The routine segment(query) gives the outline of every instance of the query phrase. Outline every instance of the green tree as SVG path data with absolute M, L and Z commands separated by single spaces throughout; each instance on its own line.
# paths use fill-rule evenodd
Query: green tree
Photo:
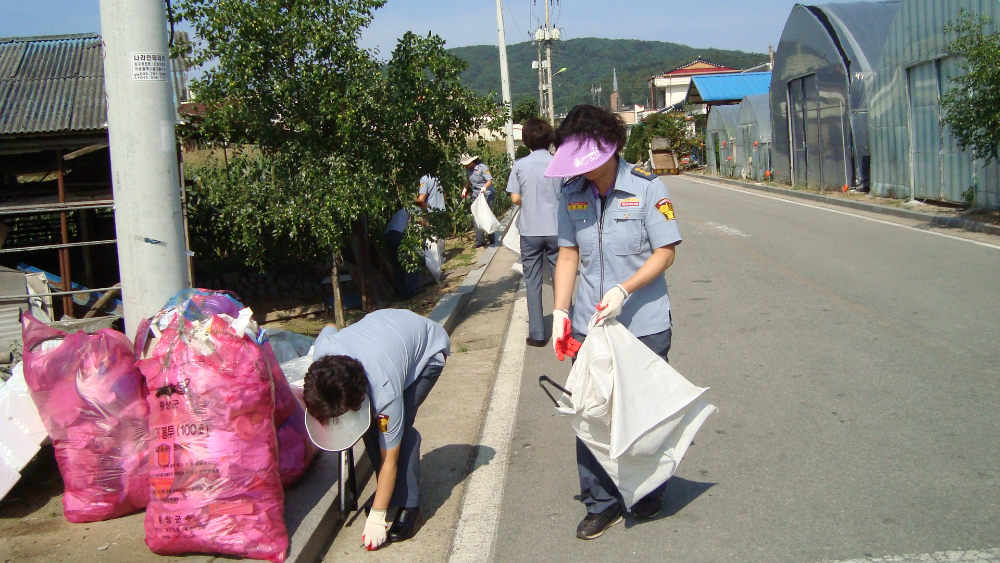
M 944 112 L 943 123 L 950 126 L 958 144 L 963 149 L 971 149 L 976 158 L 985 160 L 987 165 L 994 160 L 1000 160 L 998 153 L 1000 149 L 1000 31 L 995 30 L 989 31 L 993 23 L 988 16 L 971 14 L 962 9 L 958 20 L 948 23 L 945 30 L 960 35 L 948 45 L 947 54 L 960 57 L 959 64 L 966 74 L 951 79 L 955 86 L 941 96 L 941 105 Z
M 502 106 L 463 87 L 460 77 L 467 64 L 445 51 L 442 38 L 408 33 L 400 39 L 388 62 L 376 61 L 373 53 L 358 46 L 360 35 L 384 0 L 179 0 L 178 15 L 191 23 L 200 41 L 190 48 L 189 59 L 206 69 L 202 78 L 193 84 L 199 100 L 209 108 L 199 128 L 205 138 L 258 146 L 259 154 L 234 158 L 225 174 L 197 170 L 200 194 L 195 198 L 200 210 L 216 218 L 205 230 L 233 234 L 228 251 L 253 266 L 264 267 L 280 248 L 277 259 L 292 251 L 307 259 L 341 249 L 349 233 L 365 227 L 379 233 L 395 210 L 412 202 L 419 177 L 424 173 L 458 179 L 458 155 L 469 150 L 465 139 L 481 127 L 500 129 L 503 117 Z M 429 234 L 447 235 L 448 221 L 435 218 L 427 228 L 412 220 L 403 261 L 412 269 L 419 259 L 420 241 Z
M 669 139 L 669 149 L 680 157 L 689 153 L 699 145 L 699 139 L 690 133 L 684 114 L 678 113 L 654 113 L 645 117 L 642 122 L 633 128 L 624 155 L 625 159 L 630 162 L 636 163 L 645 161 L 648 157 L 652 139 L 658 137 Z
M 513 109 L 512 118 L 515 123 L 522 124 L 530 118 L 541 117 L 540 113 L 538 100 L 532 97 L 525 97 L 520 99 L 514 104 Z

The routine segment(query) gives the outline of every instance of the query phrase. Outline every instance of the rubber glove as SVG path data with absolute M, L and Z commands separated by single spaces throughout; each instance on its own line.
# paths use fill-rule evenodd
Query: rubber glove
M 598 316 L 597 325 L 606 320 L 611 320 L 617 317 L 621 312 L 623 305 L 629 294 L 620 283 L 607 292 L 604 296 L 601 302 L 597 305 Z
M 378 510 L 372 509 L 367 519 L 362 537 L 364 547 L 369 551 L 374 551 L 384 544 L 387 538 L 387 527 L 385 519 L 386 510 Z
M 566 356 L 575 357 L 582 344 L 572 337 L 572 324 L 569 318 L 568 313 L 565 309 L 555 309 L 553 312 L 553 328 L 552 337 L 554 350 L 559 361 L 563 361 Z

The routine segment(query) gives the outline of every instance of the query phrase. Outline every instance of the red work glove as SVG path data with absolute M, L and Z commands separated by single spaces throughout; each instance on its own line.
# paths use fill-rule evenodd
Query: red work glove
M 568 316 L 568 311 L 561 309 L 555 309 L 553 312 L 553 333 L 552 337 L 554 350 L 559 361 L 563 361 L 566 356 L 573 358 L 581 347 L 581 343 L 576 340 L 572 337 L 572 324 Z

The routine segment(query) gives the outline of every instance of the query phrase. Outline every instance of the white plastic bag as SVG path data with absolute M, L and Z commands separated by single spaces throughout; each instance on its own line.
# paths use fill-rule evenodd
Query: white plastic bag
M 424 250 L 425 262 L 428 269 L 432 275 L 437 284 L 441 281 L 442 270 L 445 254 L 445 239 L 431 239 L 425 240 Z
M 503 245 L 515 253 L 519 255 L 521 254 L 520 241 L 520 235 L 518 226 L 520 210 L 517 213 L 512 219 L 503 237 L 502 241 Z
M 492 212 L 483 192 L 481 191 L 472 205 L 471 209 L 476 226 L 487 234 L 492 234 L 499 230 L 501 225 Z
M 627 508 L 651 492 L 673 475 L 704 420 L 718 409 L 699 397 L 708 389 L 694 386 L 615 320 L 592 327 L 571 371 L 565 387 L 573 396 L 563 395 L 559 400 L 558 411 L 569 419 L 572 427 L 618 487 Z

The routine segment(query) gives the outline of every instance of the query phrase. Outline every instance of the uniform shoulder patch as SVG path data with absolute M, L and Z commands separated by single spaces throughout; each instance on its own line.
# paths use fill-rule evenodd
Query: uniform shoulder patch
M 663 198 L 657 202 L 655 206 L 658 211 L 665 217 L 667 221 L 671 221 L 675 220 L 675 215 L 671 200 L 667 198 Z
M 632 174 L 635 176 L 650 180 L 658 177 L 656 174 L 640 166 L 637 166 L 632 168 Z
M 377 415 L 377 421 L 380 432 L 384 433 L 388 433 L 388 426 L 390 418 L 388 415 L 382 414 Z

